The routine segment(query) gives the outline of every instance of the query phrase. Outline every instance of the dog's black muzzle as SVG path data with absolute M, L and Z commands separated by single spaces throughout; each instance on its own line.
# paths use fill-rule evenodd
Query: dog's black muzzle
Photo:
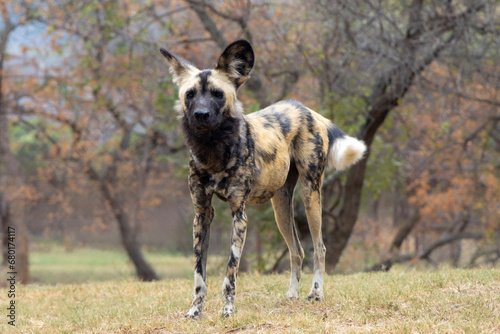
M 203 109 L 201 110 L 196 110 L 194 113 L 194 118 L 197 120 L 195 121 L 201 122 L 199 123 L 206 122 L 209 118 L 210 114 L 208 110 Z

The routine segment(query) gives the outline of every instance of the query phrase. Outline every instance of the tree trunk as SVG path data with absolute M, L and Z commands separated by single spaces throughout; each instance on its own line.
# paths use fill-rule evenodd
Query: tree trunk
M 417 210 L 408 218 L 404 220 L 403 224 L 400 224 L 396 234 L 391 244 L 390 249 L 391 252 L 398 252 L 401 248 L 403 242 L 408 236 L 416 225 L 420 218 L 419 214 Z
M 0 221 L 2 237 L 2 266 L 7 266 L 8 256 L 8 207 L 6 198 L 3 192 L 0 192 Z
M 387 91 L 389 79 L 385 78 L 381 78 L 374 90 L 372 109 L 368 114 L 365 125 L 361 129 L 360 136 L 367 146 L 367 152 L 362 160 L 349 169 L 344 189 L 343 204 L 341 209 L 337 218 L 337 223 L 332 230 L 327 236 L 326 271 L 331 273 L 339 261 L 340 256 L 348 241 L 357 220 L 361 199 L 362 188 L 364 180 L 367 163 L 370 153 L 371 146 L 376 133 L 385 120 L 389 112 L 398 105 L 398 100 L 403 97 L 411 85 L 414 75 L 413 73 L 408 74 L 407 69 L 402 66 L 397 73 L 392 74 L 397 78 L 393 80 L 404 84 L 399 92 Z
M 332 273 L 339 260 L 341 254 L 347 244 L 357 219 L 361 198 L 361 193 L 368 156 L 366 153 L 366 156 L 349 170 L 344 190 L 344 203 L 334 226 L 330 233 L 326 234 L 326 272 Z
M 128 216 L 123 216 L 117 219 L 118 223 L 123 246 L 134 265 L 138 278 L 143 281 L 153 281 L 159 279 L 155 271 L 145 259 L 143 256 L 139 242 L 136 234 L 132 232 Z
M 21 168 L 20 164 L 12 153 L 10 146 L 8 112 L 5 98 L 3 94 L 4 90 L 3 83 L 4 74 L 3 69 L 9 35 L 17 27 L 10 19 L 5 5 L 1 13 L 3 17 L 3 28 L 0 32 L 0 163 L 5 167 L 6 175 L 0 175 L 0 188 L 4 193 L 4 207 L 7 213 L 5 221 L 2 220 L 4 226 L 9 226 L 15 228 L 15 270 L 17 273 L 17 281 L 27 283 L 29 280 L 29 260 L 28 235 L 23 216 L 24 208 L 24 197 L 23 193 L 24 181 L 22 177 Z
M 124 208 L 124 204 L 120 202 L 118 198 L 111 193 L 109 184 L 101 178 L 99 176 L 95 169 L 89 163 L 85 169 L 88 175 L 98 186 L 103 196 L 111 207 L 114 216 L 118 224 L 122 243 L 136 270 L 138 278 L 143 281 L 151 281 L 158 280 L 159 278 L 153 268 L 145 259 L 142 253 L 140 243 L 138 239 L 138 233 L 136 233 L 132 227 L 130 219 Z
M 24 221 L 24 196 L 23 191 L 24 183 L 21 172 L 21 167 L 15 156 L 11 152 L 10 148 L 9 131 L 7 111 L 0 95 L 0 159 L 6 171 L 6 175 L 0 176 L 0 185 L 4 191 L 5 197 L 4 201 L 6 212 L 8 213 L 2 221 L 4 226 L 11 227 L 15 230 L 14 240 L 15 252 L 15 272 L 17 272 L 17 281 L 25 283 L 29 282 L 29 256 L 28 235 L 27 228 Z
M 129 257 L 134 265 L 138 278 L 143 281 L 153 281 L 159 279 L 156 273 L 149 263 L 145 259 L 142 253 L 140 243 L 138 239 L 138 234 L 134 233 L 129 217 L 124 211 L 122 206 L 120 206 L 114 198 L 107 198 L 111 205 L 119 228 L 122 243 Z
M 17 272 L 17 278 L 19 282 L 26 284 L 30 282 L 29 261 L 29 244 L 28 231 L 24 219 L 24 198 L 18 198 L 10 202 L 9 217 L 9 225 L 15 227 L 15 241 L 16 257 L 15 272 Z

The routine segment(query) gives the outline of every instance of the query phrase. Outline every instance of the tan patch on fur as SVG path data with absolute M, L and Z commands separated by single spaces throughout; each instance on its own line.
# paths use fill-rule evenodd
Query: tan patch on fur
M 249 199 L 250 203 L 258 201 L 252 198 L 266 192 L 270 195 L 274 194 L 285 182 L 290 167 L 291 153 L 291 142 L 296 136 L 300 128 L 300 121 L 298 113 L 290 106 L 276 104 L 258 112 L 245 116 L 245 119 L 249 125 L 254 138 L 256 152 L 255 156 L 256 160 L 256 165 L 259 171 L 254 184 L 254 188 Z M 271 122 L 269 115 L 275 112 L 284 112 L 290 121 L 290 128 L 285 137 L 280 130 L 277 122 Z
M 183 63 L 182 66 L 183 66 L 183 70 L 178 73 L 175 70 L 174 66 L 170 66 L 170 71 L 173 76 L 173 82 L 177 84 L 180 87 L 185 86 L 189 80 L 190 80 L 198 74 L 201 72 L 195 67 L 186 63 Z

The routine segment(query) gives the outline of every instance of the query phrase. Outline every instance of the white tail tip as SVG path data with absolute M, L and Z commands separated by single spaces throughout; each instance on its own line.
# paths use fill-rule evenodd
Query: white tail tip
M 366 150 L 366 146 L 364 142 L 355 138 L 346 135 L 346 136 L 336 139 L 331 148 L 329 160 L 329 164 L 336 168 L 338 170 L 344 170 L 358 161 L 362 158 Z

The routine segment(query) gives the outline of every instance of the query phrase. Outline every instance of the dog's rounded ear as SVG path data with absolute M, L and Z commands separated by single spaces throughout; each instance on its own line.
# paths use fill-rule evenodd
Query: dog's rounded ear
M 160 48 L 160 53 L 166 58 L 170 65 L 170 69 L 173 76 L 173 82 L 180 86 L 183 79 L 188 77 L 189 73 L 198 69 L 187 61 L 171 53 L 164 48 Z
M 219 58 L 215 69 L 226 74 L 229 78 L 235 84 L 236 88 L 240 87 L 249 77 L 249 75 L 254 65 L 255 58 L 254 56 L 254 52 L 250 43 L 244 40 L 239 40 L 232 43 L 227 47 Z

